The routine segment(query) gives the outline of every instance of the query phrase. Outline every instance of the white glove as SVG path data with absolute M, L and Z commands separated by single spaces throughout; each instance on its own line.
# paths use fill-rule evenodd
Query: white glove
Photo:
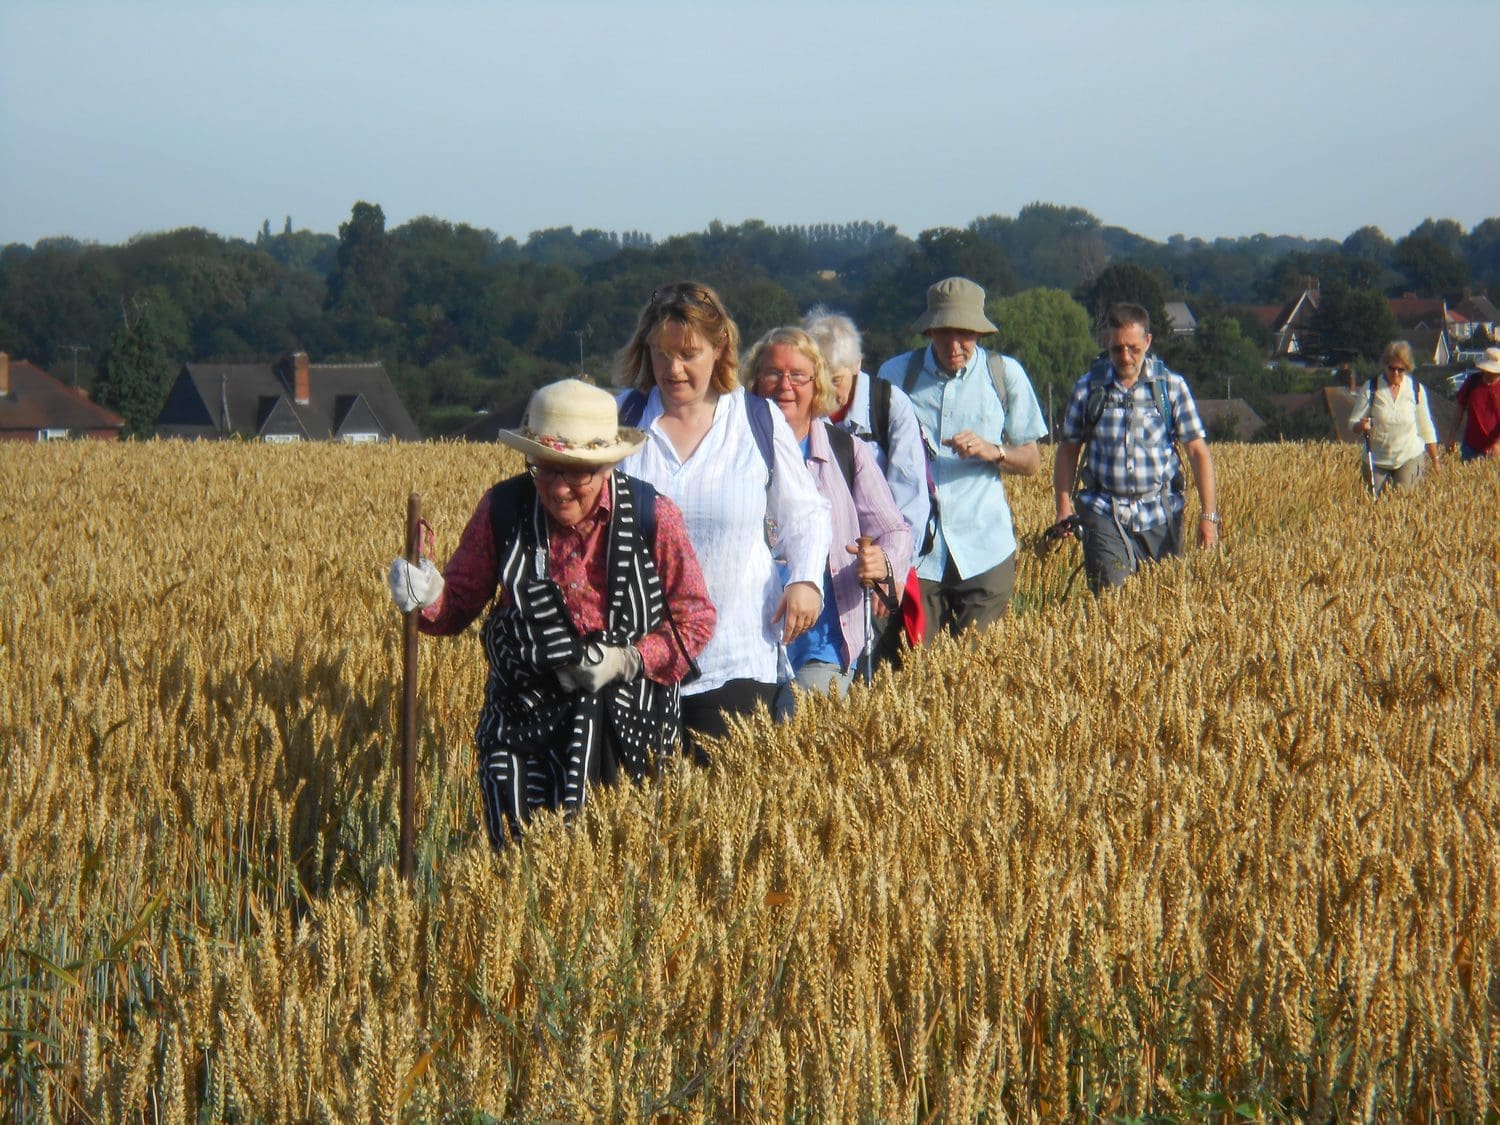
M 602 659 L 597 663 L 585 663 L 569 665 L 558 670 L 559 681 L 566 684 L 565 675 L 574 682 L 579 690 L 590 692 L 598 692 L 604 687 L 619 680 L 633 680 L 640 675 L 643 661 L 639 652 L 633 645 L 619 646 L 602 646 Z
M 414 566 L 402 557 L 392 561 L 388 577 L 388 582 L 393 602 L 400 611 L 405 613 L 417 608 L 429 606 L 436 602 L 444 587 L 444 580 L 430 559 L 423 559 L 419 566 Z

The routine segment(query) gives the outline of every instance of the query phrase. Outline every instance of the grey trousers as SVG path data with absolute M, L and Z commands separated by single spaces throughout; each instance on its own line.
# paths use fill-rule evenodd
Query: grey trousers
M 1182 554 L 1182 513 L 1157 527 L 1137 532 L 1123 530 L 1111 515 L 1097 513 L 1085 505 L 1078 513 L 1084 527 L 1083 549 L 1085 572 L 1091 592 L 1096 594 L 1106 587 L 1120 586 L 1145 562 L 1154 562 Z
M 981 628 L 997 622 L 1006 612 L 1015 585 L 1015 558 L 1013 554 L 995 567 L 966 579 L 959 579 L 950 556 L 942 582 L 919 580 L 925 622 L 923 640 L 930 644 L 941 628 L 956 636 L 971 626 Z

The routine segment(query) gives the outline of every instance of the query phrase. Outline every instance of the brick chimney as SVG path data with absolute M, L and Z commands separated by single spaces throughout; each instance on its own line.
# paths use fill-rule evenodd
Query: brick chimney
M 309 356 L 304 352 L 299 351 L 293 354 L 294 376 L 294 401 L 299 405 L 307 405 L 310 401 L 310 387 Z
M 0 397 L 7 397 L 10 393 L 10 376 L 9 367 L 10 359 L 8 353 L 0 351 Z

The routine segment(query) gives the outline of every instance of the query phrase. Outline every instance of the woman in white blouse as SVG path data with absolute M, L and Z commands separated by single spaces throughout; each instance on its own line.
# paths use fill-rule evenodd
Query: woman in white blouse
M 1439 471 L 1439 444 L 1426 393 L 1415 380 L 1412 347 L 1405 341 L 1394 341 L 1385 348 L 1382 357 L 1383 378 L 1377 375 L 1359 393 L 1349 420 L 1353 430 L 1366 438 L 1368 452 L 1361 470 L 1367 484 L 1377 495 L 1389 481 L 1406 490 L 1418 484 L 1424 471 L 1424 452 L 1434 474 Z
M 760 702 L 770 707 L 787 669 L 783 646 L 807 631 L 821 614 L 823 573 L 831 544 L 830 504 L 819 492 L 783 415 L 763 399 L 748 399 L 738 380 L 739 332 L 714 290 L 692 282 L 658 288 L 641 314 L 633 337 L 617 357 L 615 384 L 629 389 L 620 398 L 622 416 L 646 432 L 647 444 L 619 466 L 627 473 L 649 482 L 680 507 L 718 618 L 715 633 L 698 659 L 700 677 L 682 686 L 683 741 L 699 762 L 707 761 L 699 737 L 723 735 L 727 716 L 751 712 Z M 784 587 L 775 561 L 784 560 L 787 577 Z

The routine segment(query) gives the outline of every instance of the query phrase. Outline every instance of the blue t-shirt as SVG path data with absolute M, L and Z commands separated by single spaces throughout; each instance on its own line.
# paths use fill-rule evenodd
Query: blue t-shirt
M 841 669 L 848 668 L 837 606 L 833 592 L 831 574 L 825 565 L 822 584 L 823 601 L 819 617 L 809 630 L 792 641 L 787 647 L 788 660 L 794 672 L 810 662 L 821 662 L 835 664 Z M 800 444 L 804 462 L 810 455 L 810 438 L 803 438 Z

